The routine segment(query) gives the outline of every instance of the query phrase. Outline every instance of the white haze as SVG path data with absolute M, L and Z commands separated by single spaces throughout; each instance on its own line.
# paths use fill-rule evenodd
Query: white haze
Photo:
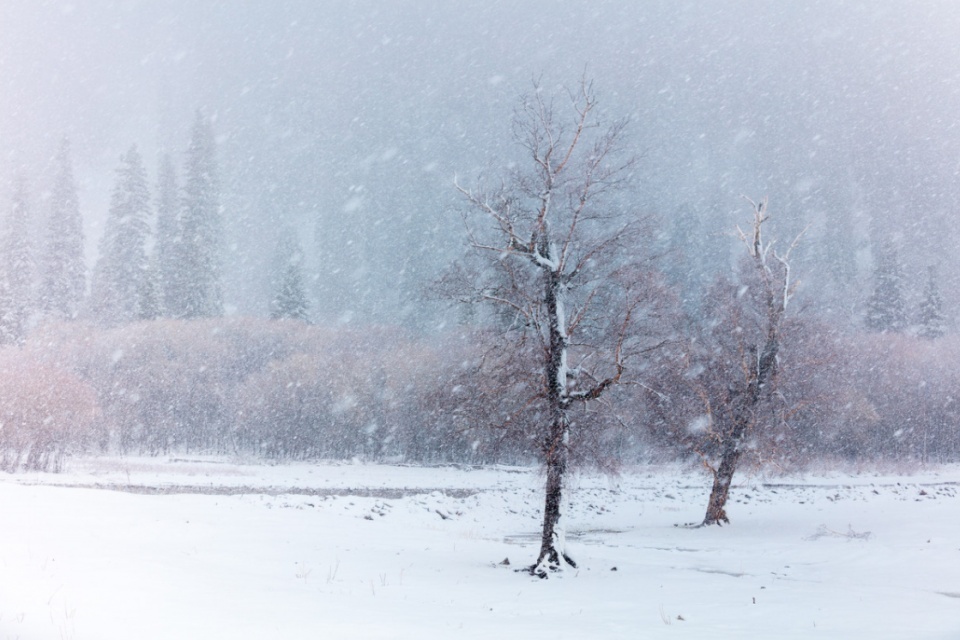
M 509 2 L 379 1 L 342 2 L 55 1 L 3 0 L 0 14 L 0 178 L 24 169 L 39 200 L 60 137 L 71 137 L 92 261 L 119 155 L 136 142 L 153 170 L 158 151 L 172 151 L 180 164 L 195 109 L 215 116 L 229 241 L 228 304 L 239 313 L 265 313 L 268 263 L 277 231 L 290 224 L 301 231 L 320 314 L 354 322 L 404 317 L 428 325 L 436 318 L 411 303 L 460 246 L 453 175 L 473 177 L 485 167 L 515 160 L 508 123 L 516 97 L 541 75 L 547 87 L 575 83 L 582 73 L 594 80 L 607 114 L 632 118 L 629 143 L 642 157 L 631 207 L 669 219 L 685 209 L 710 217 L 714 243 L 742 216 L 739 194 L 768 195 L 788 236 L 811 224 L 804 251 L 806 282 L 815 289 L 823 277 L 818 251 L 841 217 L 851 226 L 847 247 L 856 254 L 861 282 L 869 278 L 870 241 L 888 237 L 900 244 L 909 275 L 918 281 L 927 265 L 939 265 L 948 284 L 958 269 L 941 258 L 957 241 L 951 217 L 959 197 L 960 131 L 954 122 L 960 110 L 960 12 L 952 2 Z M 956 307 L 957 295 L 946 285 L 948 307 Z

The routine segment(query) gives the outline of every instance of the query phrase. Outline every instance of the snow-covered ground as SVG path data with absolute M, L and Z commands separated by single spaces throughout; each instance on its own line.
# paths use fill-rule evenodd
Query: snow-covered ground
M 62 475 L 0 475 L 0 639 L 36 640 L 410 638 L 712 638 L 960 638 L 960 467 L 940 468 L 909 476 L 834 474 L 796 478 L 741 477 L 728 510 L 734 525 L 694 530 L 681 525 L 702 518 L 708 484 L 704 475 L 672 468 L 639 468 L 615 478 L 582 474 L 572 481 L 568 544 L 580 567 L 544 581 L 513 571 L 535 558 L 541 505 L 541 475 L 530 469 L 425 468 L 352 464 L 266 466 L 214 460 L 102 459 L 70 461 Z

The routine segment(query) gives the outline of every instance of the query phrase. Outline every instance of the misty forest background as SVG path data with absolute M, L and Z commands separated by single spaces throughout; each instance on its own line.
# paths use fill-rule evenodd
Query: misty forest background
M 513 129 L 518 99 L 535 85 L 561 102 L 583 75 L 592 80 L 605 121 L 628 120 L 620 146 L 637 161 L 605 206 L 638 222 L 619 250 L 643 267 L 651 296 L 642 330 L 661 337 L 657 348 L 630 362 L 630 379 L 571 419 L 572 452 L 582 462 L 608 466 L 652 459 L 707 460 L 717 446 L 713 421 L 729 375 L 722 336 L 740 331 L 739 315 L 750 304 L 737 229 L 750 226 L 751 208 L 740 196 L 769 197 L 769 237 L 792 243 L 791 271 L 798 284 L 784 330 L 777 395 L 758 412 L 747 446 L 752 462 L 785 468 L 820 460 L 943 462 L 960 459 L 960 362 L 957 205 L 960 201 L 960 13 L 951 3 L 835 2 L 774 3 L 444 2 L 66 2 L 14 0 L 0 4 L 0 342 L 0 468 L 56 469 L 67 454 L 205 452 L 281 459 L 354 458 L 415 462 L 524 463 L 537 459 L 537 407 L 526 402 L 537 372 L 504 355 L 517 320 L 482 305 L 457 304 L 444 285 L 471 253 L 462 216 L 469 205 L 453 183 L 473 184 L 531 162 Z

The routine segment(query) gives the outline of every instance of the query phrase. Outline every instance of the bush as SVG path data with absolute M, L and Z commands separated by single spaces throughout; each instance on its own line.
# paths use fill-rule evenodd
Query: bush
M 64 456 L 70 449 L 83 447 L 97 416 L 96 394 L 91 386 L 82 381 L 74 374 L 61 368 L 49 366 L 26 358 L 17 348 L 6 348 L 0 355 L 0 469 L 14 471 L 21 468 L 31 470 L 59 470 Z

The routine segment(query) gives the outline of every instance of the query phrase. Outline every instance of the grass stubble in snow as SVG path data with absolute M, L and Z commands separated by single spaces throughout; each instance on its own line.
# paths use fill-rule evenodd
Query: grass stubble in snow
M 676 525 L 701 519 L 709 485 L 705 476 L 668 467 L 630 469 L 617 478 L 581 474 L 572 483 L 568 539 L 580 567 L 542 581 L 513 570 L 535 560 L 542 505 L 542 476 L 535 470 L 508 468 L 472 469 L 349 464 L 262 466 L 216 460 L 71 460 L 62 475 L 0 475 L 0 640 L 410 638 L 891 638 L 960 638 L 960 467 L 933 468 L 910 476 L 838 473 L 806 478 L 743 477 L 730 498 L 731 526 L 690 529 Z

